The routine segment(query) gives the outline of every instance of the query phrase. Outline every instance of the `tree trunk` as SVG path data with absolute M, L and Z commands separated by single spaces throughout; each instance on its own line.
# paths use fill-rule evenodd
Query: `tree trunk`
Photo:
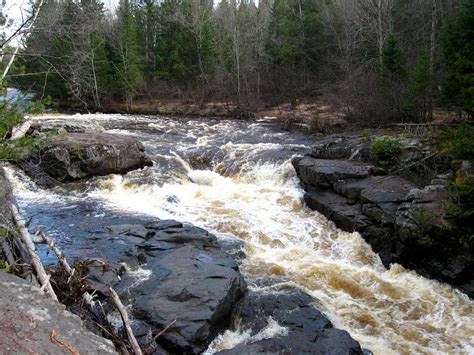
M 433 96 L 434 74 L 435 47 L 436 33 L 436 17 L 437 13 L 436 0 L 432 0 L 431 26 L 430 46 L 429 71 L 428 104 L 428 119 L 432 121 L 433 115 Z

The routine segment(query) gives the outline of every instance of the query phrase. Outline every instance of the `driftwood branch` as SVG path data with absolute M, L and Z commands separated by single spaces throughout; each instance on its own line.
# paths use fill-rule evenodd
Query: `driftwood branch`
M 136 355 L 142 355 L 143 353 L 135 337 L 131 328 L 129 320 L 127 311 L 121 301 L 118 295 L 112 287 L 109 287 L 110 296 L 120 313 L 122 318 L 123 323 L 126 329 L 129 340 L 133 350 Z
M 40 229 L 36 233 L 48 246 L 48 248 L 54 252 L 58 258 L 60 263 L 71 278 L 74 273 L 74 269 L 72 269 L 67 260 L 65 255 L 56 245 L 54 240 L 48 236 Z M 82 296 L 85 306 L 100 320 L 100 313 L 97 306 L 92 297 L 87 291 Z
M 48 295 L 55 300 L 58 301 L 58 299 L 52 287 L 48 277 L 39 257 L 36 252 L 31 236 L 26 227 L 24 221 L 21 217 L 15 204 L 11 203 L 9 207 L 13 217 L 16 226 L 19 230 L 21 239 L 25 245 L 29 255 L 30 255 L 34 269 L 41 285 L 45 290 Z
M 72 273 L 72 269 L 68 262 L 67 262 L 66 258 L 64 254 L 56 245 L 54 240 L 46 235 L 42 230 L 38 230 L 36 234 L 41 237 L 43 241 L 47 244 L 49 249 L 53 251 L 56 255 L 58 257 L 59 261 L 69 275 Z
M 175 324 L 177 320 L 176 319 L 171 322 L 168 325 L 155 335 L 149 343 L 149 344 L 146 350 L 145 349 L 145 353 L 153 353 L 154 349 L 153 345 L 152 344 L 162 335 L 166 332 Z
M 13 128 L 12 131 L 11 135 L 10 140 L 13 140 L 18 139 L 24 137 L 30 128 L 32 124 L 32 122 L 31 120 L 27 120 L 25 121 L 19 125 Z
M 172 326 L 176 323 L 176 319 L 171 322 L 163 329 L 157 334 L 153 337 L 152 342 L 155 341 L 162 335 Z

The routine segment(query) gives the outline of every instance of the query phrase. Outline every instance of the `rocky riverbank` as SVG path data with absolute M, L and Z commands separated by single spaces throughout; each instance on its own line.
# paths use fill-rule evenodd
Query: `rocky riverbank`
M 451 171 L 450 158 L 432 150 L 433 146 L 415 137 L 401 134 L 384 135 L 376 132 L 371 134 L 359 133 L 332 135 L 319 140 L 307 156 L 293 159 L 293 164 L 306 192 L 305 201 L 309 207 L 323 214 L 345 231 L 358 231 L 378 254 L 387 267 L 392 263 L 399 263 L 428 277 L 444 281 L 458 288 L 472 297 L 474 293 L 474 261 L 469 251 L 458 238 L 456 226 L 450 225 L 445 207 L 449 200 L 448 185 L 457 173 Z M 375 141 L 392 148 L 396 159 L 386 155 L 382 163 L 374 145 Z M 442 246 L 436 243 L 440 239 L 444 240 Z

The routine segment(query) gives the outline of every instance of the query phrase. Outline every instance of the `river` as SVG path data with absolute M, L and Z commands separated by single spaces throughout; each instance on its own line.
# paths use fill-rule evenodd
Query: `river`
M 358 233 L 347 233 L 338 229 L 322 215 L 307 208 L 302 201 L 303 193 L 290 162 L 292 156 L 304 154 L 315 138 L 302 133 L 284 131 L 271 120 L 249 121 L 197 119 L 92 114 L 71 116 L 67 119 L 97 123 L 110 132 L 136 137 L 144 144 L 147 153 L 154 161 L 154 166 L 122 176 L 116 175 L 92 179 L 85 183 L 77 183 L 51 190 L 42 190 L 19 171 L 8 168 L 22 212 L 32 218 L 31 226 L 46 225 L 48 233 L 55 237 L 68 256 L 100 256 L 100 251 L 88 248 L 86 239 L 92 237 L 91 229 L 111 219 L 131 215 L 174 219 L 189 222 L 209 230 L 221 238 L 237 238 L 243 241 L 246 256 L 241 268 L 252 288 L 252 281 L 261 278 L 278 278 L 279 283 L 271 287 L 297 286 L 313 296 L 317 305 L 337 327 L 348 330 L 362 345 L 377 354 L 401 353 L 405 354 L 474 353 L 474 302 L 465 295 L 449 286 L 422 277 L 395 264 L 388 270 Z M 238 332 L 228 332 L 213 346 L 217 349 L 225 343 L 235 343 L 244 337 Z M 41 256 L 48 264 L 55 261 L 43 251 Z

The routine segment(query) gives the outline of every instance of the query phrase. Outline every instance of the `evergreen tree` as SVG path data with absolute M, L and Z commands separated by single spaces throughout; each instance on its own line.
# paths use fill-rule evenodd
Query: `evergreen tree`
M 382 55 L 384 69 L 390 73 L 396 75 L 401 76 L 404 70 L 403 67 L 403 62 L 402 53 L 397 37 L 393 34 L 389 35 L 389 36 L 384 44 Z
M 443 58 L 447 69 L 447 74 L 442 85 L 442 89 L 446 103 L 450 106 L 460 108 L 466 111 L 471 118 L 474 116 L 474 0 L 467 0 L 464 5 L 460 14 L 454 20 L 450 22 L 444 27 L 442 37 Z
M 416 66 L 411 74 L 409 81 L 409 85 L 405 94 L 404 105 L 405 112 L 408 116 L 425 122 L 429 116 L 430 87 L 432 86 L 432 79 L 430 75 L 430 66 L 428 54 L 425 52 L 420 55 Z
M 301 80 L 300 85 L 306 85 L 308 71 L 316 71 L 319 58 L 319 48 L 322 47 L 322 29 L 317 2 L 310 0 L 275 0 L 272 10 L 272 15 L 269 27 L 269 38 L 267 46 L 267 51 L 273 60 L 274 64 L 289 68 L 293 76 L 295 68 L 299 70 Z
M 118 52 L 117 77 L 122 94 L 126 102 L 128 112 L 131 108 L 133 99 L 138 93 L 141 88 L 144 84 L 144 79 L 141 71 L 138 52 L 135 26 L 130 1 L 128 0 L 121 0 L 118 9 L 118 15 L 119 31 L 117 47 Z

